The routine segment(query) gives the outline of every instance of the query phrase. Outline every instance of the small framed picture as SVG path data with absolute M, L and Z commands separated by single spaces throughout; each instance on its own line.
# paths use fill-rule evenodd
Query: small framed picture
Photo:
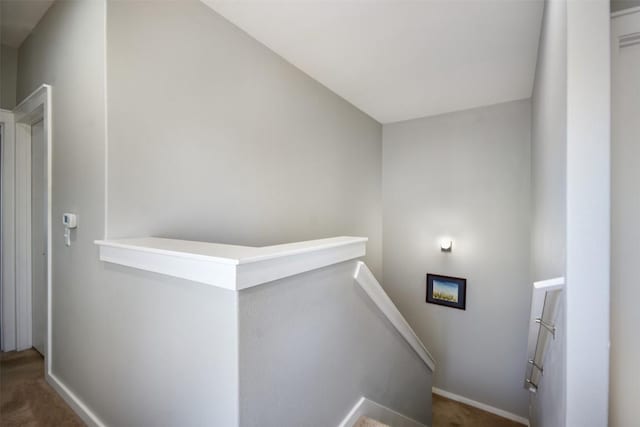
M 464 310 L 466 309 L 466 279 L 432 274 L 427 274 L 427 291 L 426 302 Z

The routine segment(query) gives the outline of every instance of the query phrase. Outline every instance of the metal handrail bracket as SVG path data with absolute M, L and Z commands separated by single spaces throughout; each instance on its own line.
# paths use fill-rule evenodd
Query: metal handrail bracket
M 541 335 L 542 330 L 549 332 L 554 340 L 556 335 L 556 327 L 552 320 L 555 319 L 557 307 L 557 299 L 548 298 L 548 296 L 563 290 L 565 283 L 564 276 L 552 279 L 533 283 L 528 344 L 528 355 L 524 386 L 529 392 L 536 393 L 544 370 L 543 368 L 544 354 L 546 350 L 548 339 L 546 334 Z M 551 310 L 551 312 L 546 314 L 545 309 L 550 299 L 555 302 L 548 306 L 547 310 Z

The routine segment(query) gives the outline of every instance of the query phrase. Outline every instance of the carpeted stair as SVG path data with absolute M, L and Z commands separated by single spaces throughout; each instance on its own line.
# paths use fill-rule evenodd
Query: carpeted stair
M 354 425 L 353 427 L 391 427 L 386 424 L 384 424 L 373 419 L 363 416 L 358 419 L 358 420 Z

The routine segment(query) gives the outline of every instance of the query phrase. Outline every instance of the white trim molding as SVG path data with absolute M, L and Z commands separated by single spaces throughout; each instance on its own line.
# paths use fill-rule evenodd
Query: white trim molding
M 528 426 L 530 425 L 530 421 L 526 418 L 501 409 L 452 393 L 433 386 L 433 393 L 440 396 L 468 405 L 513 421 Z
M 2 256 L 3 274 L 2 281 L 3 307 L 13 305 L 13 316 L 10 309 L 3 311 L 3 337 L 8 337 L 3 343 L 3 350 L 22 350 L 32 347 L 31 289 L 31 125 L 43 120 L 46 165 L 45 180 L 46 197 L 47 257 L 47 292 L 46 313 L 47 325 L 45 335 L 45 361 L 48 370 L 51 362 L 47 356 L 50 352 L 51 304 L 51 157 L 52 150 L 51 101 L 52 88 L 48 85 L 42 85 L 20 103 L 13 111 L 13 125 L 4 127 L 13 132 L 12 137 L 6 136 L 3 142 L 3 176 L 2 227 L 3 241 Z M 3 121 L 7 120 L 7 112 L 3 112 Z
M 48 384 L 50 384 L 54 389 L 73 410 L 89 427 L 106 427 L 106 424 L 102 422 L 98 416 L 86 406 L 82 400 L 75 394 L 61 381 L 52 373 L 48 372 L 45 376 Z
M 2 305 L 1 310 L 2 314 L 1 331 L 2 351 L 12 351 L 16 349 L 16 318 L 15 243 L 15 125 L 13 112 L 6 110 L 0 110 L 0 128 L 2 141 L 0 158 L 2 162 L 2 174 L 1 183 L 2 187 L 0 203 L 2 215 L 1 234 L 1 277 L 0 288 Z
M 367 237 L 339 237 L 263 247 L 252 247 L 149 237 L 136 239 L 104 240 L 95 242 L 100 248 L 100 260 L 108 262 L 189 280 L 236 291 L 327 266 L 365 256 Z
M 355 280 L 367 294 L 416 353 L 432 372 L 435 370 L 435 361 L 422 342 L 381 286 L 364 262 L 360 261 L 357 265 L 354 275 Z
M 619 47 L 622 48 L 632 46 L 640 43 L 640 32 L 634 32 L 636 33 L 632 33 L 624 35 L 619 38 Z
M 37 122 L 43 121 L 46 166 L 45 179 L 46 198 L 47 270 L 47 297 L 46 306 L 45 357 L 46 371 L 50 371 L 51 361 L 48 356 L 51 352 L 51 292 L 52 270 L 52 237 L 51 233 L 52 215 L 51 199 L 52 177 L 52 115 L 51 104 L 52 90 L 51 86 L 44 84 L 28 96 L 13 110 L 15 119 L 15 181 L 16 189 L 15 206 L 16 284 L 16 328 L 17 334 L 16 347 L 18 351 L 32 347 L 31 278 L 31 126 Z
M 362 415 L 382 423 L 395 427 L 427 427 L 427 426 L 398 412 L 377 403 L 363 396 L 356 403 L 350 411 L 337 427 L 353 427 Z
M 640 42 L 640 33 L 638 29 L 637 21 L 638 17 L 634 14 L 640 14 L 640 7 L 627 9 L 618 12 L 618 15 L 612 15 L 611 28 L 611 44 L 612 66 L 612 75 L 616 68 L 617 64 L 617 60 L 621 49 L 636 45 Z
M 614 12 L 611 13 L 611 19 L 616 18 L 631 14 L 640 13 L 640 6 L 636 7 L 635 7 L 624 9 Z
M 16 144 L 15 157 L 16 165 L 15 188 L 15 238 L 16 274 L 16 349 L 19 351 L 31 348 L 32 344 L 31 273 L 31 168 L 31 123 L 20 123 L 16 122 Z

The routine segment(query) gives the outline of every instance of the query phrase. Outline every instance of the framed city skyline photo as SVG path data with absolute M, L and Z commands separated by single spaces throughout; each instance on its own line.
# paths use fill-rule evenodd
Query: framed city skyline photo
M 427 289 L 426 302 L 464 310 L 466 309 L 466 279 L 432 274 L 427 274 Z

